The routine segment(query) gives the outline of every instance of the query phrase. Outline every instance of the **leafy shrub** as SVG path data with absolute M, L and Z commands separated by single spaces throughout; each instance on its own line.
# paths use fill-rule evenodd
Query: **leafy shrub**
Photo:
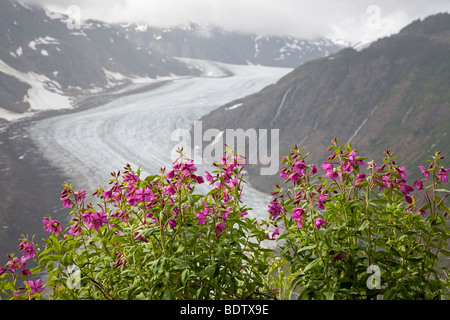
M 272 193 L 276 197 L 269 203 L 267 221 L 251 218 L 241 198 L 245 183 L 243 176 L 244 163 L 241 157 L 227 153 L 216 163 L 214 171 L 199 175 L 194 163 L 181 154 L 170 170 L 162 169 L 159 174 L 141 178 L 139 169 L 135 172 L 128 164 L 122 172 L 113 172 L 108 188 L 99 187 L 93 194 L 98 199 L 96 204 L 87 203 L 86 190 L 75 190 L 71 184 L 64 183 L 61 198 L 64 207 L 70 208 L 70 222 L 66 228 L 50 217 L 44 217 L 44 229 L 50 232 L 42 252 L 30 239 L 22 238 L 19 247 L 23 257 L 9 256 L 10 260 L 0 271 L 0 293 L 10 299 L 109 299 L 366 299 L 381 297 L 388 299 L 442 299 L 449 286 L 446 267 L 440 266 L 439 255 L 448 256 L 447 241 L 450 235 L 446 226 L 449 209 L 443 203 L 450 192 L 439 185 L 448 181 L 447 170 L 438 163 L 443 158 L 438 152 L 426 168 L 420 167 L 425 179 L 414 182 L 415 189 L 407 183 L 406 167 L 399 167 L 388 149 L 381 166 L 377 167 L 373 161 L 367 163 L 367 172 L 362 172 L 366 163 L 349 144 L 340 146 L 333 139 L 332 154 L 320 167 L 307 163 L 307 155 L 296 147 L 283 159 L 280 174 L 285 182 Z M 196 185 L 208 183 L 211 190 L 206 194 L 195 194 Z M 39 275 L 45 269 L 48 280 L 22 281 L 33 275 Z M 38 267 L 28 270 L 25 264 L 30 258 L 38 262 Z M 416 189 L 424 194 L 424 201 L 417 200 Z
M 448 285 L 448 279 L 444 268 L 438 266 L 440 254 L 448 256 L 447 243 L 450 234 L 447 228 L 447 217 L 450 210 L 443 204 L 450 191 L 439 187 L 442 183 L 448 182 L 447 175 L 450 169 L 445 169 L 438 163 L 443 157 L 437 152 L 427 168 L 419 167 L 425 176 L 423 180 L 416 181 L 412 184 L 424 194 L 424 202 L 415 198 L 414 188 L 407 183 L 406 167 L 399 166 L 388 149 L 380 167 L 372 161 L 367 163 L 367 172 L 363 172 L 365 159 L 357 155 L 357 150 L 353 150 L 350 143 L 345 146 L 337 146 L 337 139 L 333 143 L 328 149 L 334 151 L 321 166 L 326 175 L 319 174 L 317 166 L 306 163 L 307 157 L 302 150 L 295 148 L 282 160 L 284 165 L 280 172 L 286 183 L 273 192 L 278 196 L 272 201 L 271 218 L 275 224 L 283 225 L 285 231 L 278 239 L 284 241 L 281 253 L 288 269 L 291 288 L 297 289 L 299 299 L 354 299 L 373 298 L 378 295 L 386 299 L 440 299 Z

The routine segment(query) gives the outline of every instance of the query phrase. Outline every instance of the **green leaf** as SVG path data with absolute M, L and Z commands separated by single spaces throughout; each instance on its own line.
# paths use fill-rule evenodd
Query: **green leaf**
M 194 194 L 190 196 L 190 197 L 193 202 L 193 204 L 197 203 L 199 200 L 203 198 L 203 195 Z
M 173 300 L 175 299 L 174 290 L 173 292 L 172 288 L 166 288 L 164 289 L 163 298 L 165 300 Z
M 358 229 L 358 231 L 362 231 L 366 229 L 367 229 L 367 226 L 368 228 L 370 222 L 369 220 L 365 220 Z
M 205 270 L 206 273 L 211 280 L 217 277 L 219 273 L 219 269 L 217 265 L 210 265 L 206 267 Z
M 62 260 L 63 261 L 61 261 L 64 266 L 72 265 L 74 260 L 73 259 L 73 254 L 70 252 L 69 252 L 65 254 Z
M 13 283 L 8 281 L 4 281 L 3 283 L 2 281 L 3 288 L 1 288 L 5 291 L 9 290 L 14 291 L 16 290 L 16 288 Z
M 188 262 L 187 264 L 185 261 L 178 258 L 173 258 L 172 261 L 176 264 L 185 268 L 189 268 Z
M 186 283 L 190 275 L 189 269 L 185 269 L 182 273 L 181 278 L 181 282 L 184 284 L 182 285 L 186 285 Z
M 392 288 L 390 289 L 384 293 L 383 298 L 383 300 L 392 300 L 396 297 L 398 289 L 396 288 Z
M 158 274 L 163 271 L 162 269 L 165 264 L 166 260 L 166 258 L 165 257 L 161 257 L 157 259 L 153 266 L 153 270 L 154 274 Z
M 421 256 L 417 257 L 407 257 L 407 260 L 413 262 L 418 262 L 422 261 L 425 257 L 424 256 Z
M 201 300 L 201 299 L 204 295 L 205 287 L 202 287 L 198 289 L 196 293 L 196 300 Z
M 388 199 L 382 198 L 378 199 L 373 199 L 369 200 L 369 204 L 385 204 L 389 201 L 386 200 Z M 384 187 L 384 186 L 381 182 L 380 185 Z
M 216 254 L 217 258 L 221 259 L 223 262 L 228 263 L 228 260 L 222 247 L 223 246 L 218 245 L 217 247 Z
M 311 262 L 304 268 L 303 272 L 306 272 L 315 266 L 320 262 L 321 262 L 321 259 L 319 258 L 317 258 Z
M 160 176 L 157 175 L 150 175 L 146 177 L 145 180 L 146 182 L 150 182 L 154 180 L 156 180 L 154 179 Z
M 54 251 L 60 252 L 61 250 L 61 244 L 58 239 L 54 236 L 51 236 L 50 238 L 54 249 L 56 250 Z
M 54 254 L 49 254 L 51 255 L 46 255 L 40 258 L 40 261 L 46 261 L 44 260 L 54 261 L 58 261 L 61 257 L 60 255 Z
M 420 211 L 425 211 L 429 209 L 431 205 L 430 201 L 429 203 L 428 203 L 421 208 Z
M 334 295 L 335 291 L 334 288 L 330 288 L 328 291 L 324 292 L 324 294 L 327 300 L 332 300 L 334 299 Z
M 278 237 L 278 240 L 281 240 L 287 238 L 285 239 L 291 240 L 295 240 L 298 236 L 298 235 L 291 233 L 284 233 Z
M 305 246 L 304 246 L 300 248 L 299 249 L 297 252 L 298 253 L 302 253 L 300 252 L 306 251 L 312 249 L 314 249 L 316 246 L 316 244 L 311 244 L 313 245 Z

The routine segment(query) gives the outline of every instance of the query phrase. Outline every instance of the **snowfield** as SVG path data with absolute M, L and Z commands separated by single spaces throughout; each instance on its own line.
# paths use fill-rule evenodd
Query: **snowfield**
M 177 141 L 171 141 L 172 133 L 177 129 L 191 129 L 195 120 L 199 120 L 202 116 L 221 106 L 234 100 L 256 92 L 287 74 L 291 69 L 250 66 L 229 65 L 213 62 L 183 59 L 184 61 L 201 68 L 204 72 L 202 77 L 174 79 L 159 87 L 147 92 L 122 97 L 109 103 L 86 110 L 36 121 L 30 127 L 29 134 L 38 146 L 43 155 L 66 174 L 68 180 L 74 184 L 74 188 L 85 189 L 92 193 L 99 185 L 106 186 L 110 178 L 110 172 L 121 170 L 128 162 L 135 169 L 141 166 L 144 178 L 146 174 L 158 173 L 161 167 L 170 167 L 172 162 L 171 156 L 176 148 Z M 266 217 L 267 205 L 270 200 L 269 196 L 247 186 L 245 190 L 245 203 L 254 209 L 253 214 Z M 209 168 L 204 164 L 199 166 L 199 174 Z M 206 183 L 198 191 L 205 191 Z
M 65 109 L 71 108 L 72 105 L 69 97 L 63 94 L 58 83 L 50 79 L 43 75 L 32 72 L 25 73 L 15 69 L 0 60 L 0 72 L 10 75 L 21 81 L 26 83 L 32 86 L 22 100 L 30 104 L 30 112 L 23 114 L 17 114 L 1 108 L 1 101 L 0 104 L 0 117 L 10 121 L 16 120 L 22 118 L 39 111 Z

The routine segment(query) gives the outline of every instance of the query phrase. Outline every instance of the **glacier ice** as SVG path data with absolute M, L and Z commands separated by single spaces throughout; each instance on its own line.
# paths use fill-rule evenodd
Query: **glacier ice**
M 193 64 L 202 66 L 205 76 L 199 77 L 174 79 L 153 90 L 137 94 L 123 96 L 111 102 L 85 110 L 35 121 L 29 130 L 29 135 L 36 143 L 43 155 L 64 172 L 75 187 L 94 191 L 99 185 L 106 186 L 110 178 L 109 172 L 120 170 L 128 163 L 135 169 L 141 167 L 143 174 L 156 173 L 163 167 L 169 167 L 172 163 L 171 154 L 176 145 L 171 139 L 172 132 L 177 129 L 191 129 L 194 122 L 215 109 L 230 102 L 256 92 L 287 74 L 291 69 L 256 66 L 246 66 L 230 65 L 213 62 L 188 60 Z M 253 214 L 265 217 L 269 196 L 248 186 L 244 189 L 246 205 L 254 209 Z M 199 166 L 199 173 L 207 169 L 206 164 Z

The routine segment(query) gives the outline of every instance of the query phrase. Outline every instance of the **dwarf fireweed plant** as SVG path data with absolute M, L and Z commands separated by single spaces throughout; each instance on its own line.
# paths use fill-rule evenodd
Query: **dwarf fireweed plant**
M 268 270 L 270 251 L 261 247 L 260 242 L 265 239 L 265 232 L 256 221 L 247 215 L 248 210 L 241 200 L 244 182 L 242 178 L 243 161 L 240 157 L 227 154 L 215 163 L 216 170 L 205 172 L 205 179 L 199 174 L 192 160 L 187 159 L 181 154 L 170 170 L 162 169 L 160 174 L 140 178 L 140 170 L 134 171 L 128 164 L 122 172 L 113 172 L 108 188 L 98 188 L 94 193 L 98 200 L 96 204 L 86 203 L 86 190 L 75 191 L 72 185 L 66 183 L 63 187 L 61 198 L 63 205 L 71 210 L 69 226 L 63 231 L 60 223 L 48 217 L 44 218 L 44 229 L 52 234 L 46 241 L 46 248 L 39 255 L 39 269 L 45 268 L 48 273 L 46 286 L 49 290 L 48 297 L 54 299 L 259 299 L 274 298 L 272 291 L 264 289 L 263 278 Z M 1 287 L 3 293 L 9 290 L 11 297 L 36 298 L 42 295 L 41 287 L 29 284 L 16 289 L 16 283 L 24 277 L 19 272 L 21 262 L 14 257 L 18 261 L 14 268 L 3 269 L 0 277 L 12 279 L 8 284 L 3 280 Z M 203 183 L 209 184 L 211 190 L 206 194 L 195 194 L 195 187 Z M 27 255 L 35 252 L 30 250 Z
M 307 163 L 308 154 L 295 146 L 287 156 L 282 158 L 280 173 L 283 183 L 276 185 L 266 220 L 251 218 L 250 211 L 242 201 L 245 182 L 243 178 L 244 163 L 242 158 L 227 151 L 214 165 L 215 170 L 201 174 L 193 162 L 181 153 L 169 170 L 163 169 L 157 174 L 142 178 L 140 168 L 136 172 L 128 165 L 121 171 L 111 173 L 112 178 L 107 187 L 99 187 L 92 195 L 96 203 L 88 202 L 87 190 L 75 190 L 71 184 L 65 183 L 61 195 L 62 204 L 70 213 L 67 227 L 50 217 L 43 217 L 43 228 L 50 233 L 42 250 L 23 235 L 19 247 L 21 257 L 10 254 L 8 263 L 0 270 L 0 298 L 21 299 L 333 299 L 442 299 L 449 288 L 447 270 L 441 260 L 449 256 L 447 218 L 450 210 L 444 203 L 450 192 L 441 186 L 448 181 L 449 170 L 442 167 L 439 162 L 443 157 L 437 152 L 426 167 L 419 167 L 424 177 L 410 185 L 407 181 L 406 167 L 399 166 L 388 149 L 380 165 L 360 157 L 350 144 L 338 146 L 336 138 L 328 149 L 331 153 L 327 161 L 319 165 Z M 205 194 L 197 194 L 195 188 L 200 184 L 207 184 L 210 190 Z M 28 260 L 34 260 L 38 267 L 27 268 Z
M 449 256 L 447 220 L 450 209 L 443 204 L 450 191 L 440 186 L 448 181 L 447 174 L 450 170 L 442 167 L 439 162 L 443 157 L 437 152 L 427 167 L 419 167 L 423 174 L 423 179 L 415 181 L 411 187 L 407 181 L 406 167 L 397 165 L 397 159 L 387 150 L 381 164 L 377 166 L 374 161 L 366 162 L 350 144 L 338 146 L 336 138 L 328 149 L 331 153 L 327 161 L 319 166 L 307 163 L 307 155 L 297 147 L 293 148 L 288 156 L 282 159 L 283 167 L 279 170 L 284 182 L 272 193 L 276 196 L 269 206 L 271 222 L 282 229 L 280 238 L 281 252 L 277 266 L 283 273 L 283 278 L 276 278 L 277 282 L 283 281 L 285 285 L 283 292 L 300 299 L 442 299 L 449 284 L 447 273 L 448 269 L 440 263 L 439 257 Z

